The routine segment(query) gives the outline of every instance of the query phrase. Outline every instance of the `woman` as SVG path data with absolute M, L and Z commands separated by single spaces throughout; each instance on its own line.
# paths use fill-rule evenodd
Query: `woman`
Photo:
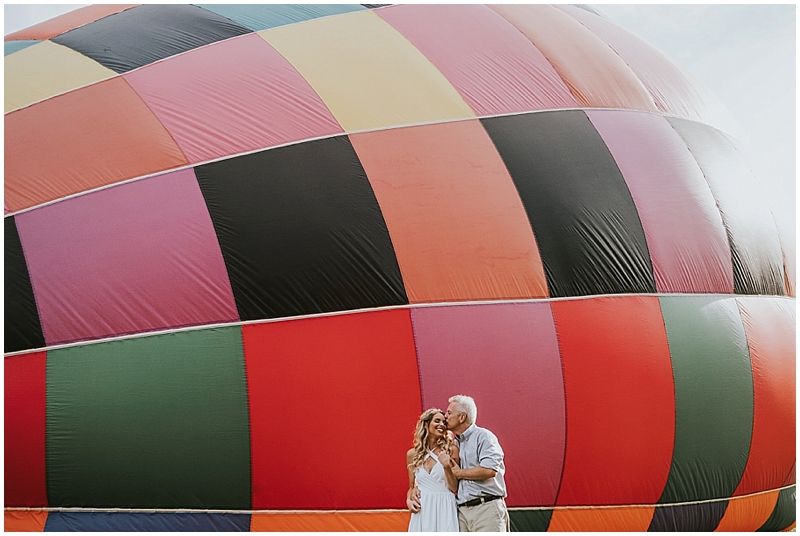
M 459 462 L 458 447 L 454 444 L 446 427 L 444 414 L 440 409 L 433 408 L 425 411 L 418 420 L 414 435 L 414 447 L 407 452 L 407 463 L 409 478 L 409 497 L 416 486 L 420 491 L 420 508 L 418 512 L 412 512 L 408 532 L 458 532 L 459 528 L 455 495 L 458 489 L 458 481 L 452 473 L 452 465 Z

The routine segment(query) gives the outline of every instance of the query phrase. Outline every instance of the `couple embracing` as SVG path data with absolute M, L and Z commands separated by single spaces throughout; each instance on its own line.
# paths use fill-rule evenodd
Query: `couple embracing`
M 450 397 L 448 410 L 428 409 L 419 417 L 414 436 L 414 446 L 407 454 L 409 481 L 407 504 L 412 513 L 408 531 L 413 532 L 456 532 L 502 532 L 508 530 L 508 515 L 504 499 L 506 492 L 504 477 L 504 454 L 495 435 L 487 429 L 476 426 L 477 408 L 473 398 L 463 395 Z

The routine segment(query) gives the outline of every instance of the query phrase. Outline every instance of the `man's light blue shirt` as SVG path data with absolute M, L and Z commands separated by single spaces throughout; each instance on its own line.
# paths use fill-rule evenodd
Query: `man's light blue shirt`
M 459 442 L 460 456 L 460 466 L 463 470 L 479 466 L 496 471 L 495 478 L 483 481 L 460 480 L 459 484 L 457 500 L 459 504 L 485 495 L 506 496 L 506 488 L 504 480 L 505 467 L 504 462 L 504 453 L 495 435 L 490 431 L 472 424 L 457 438 Z

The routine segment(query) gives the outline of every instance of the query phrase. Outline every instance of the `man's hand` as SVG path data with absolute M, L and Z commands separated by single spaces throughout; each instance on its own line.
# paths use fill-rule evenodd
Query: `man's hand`
M 418 513 L 421 507 L 420 502 L 420 494 L 419 490 L 416 486 L 408 490 L 407 497 L 407 501 L 406 503 L 409 510 L 413 513 Z
M 458 467 L 453 467 L 452 470 L 453 474 L 457 479 L 462 480 L 482 481 L 491 479 L 495 477 L 497 471 L 480 466 L 469 468 L 470 469 L 462 469 Z

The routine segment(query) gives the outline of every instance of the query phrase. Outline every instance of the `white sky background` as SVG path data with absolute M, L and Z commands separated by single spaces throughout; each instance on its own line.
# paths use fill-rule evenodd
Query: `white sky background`
M 730 111 L 747 136 L 744 141 L 752 153 L 749 160 L 760 181 L 784 237 L 791 244 L 795 244 L 796 178 L 796 8 L 794 4 L 750 4 L 720 5 L 676 4 L 666 5 L 644 4 L 590 4 L 594 9 L 656 47 L 692 74 L 713 92 Z M 40 4 L 4 4 L 4 35 L 83 6 L 72 4 L 48 5 Z

